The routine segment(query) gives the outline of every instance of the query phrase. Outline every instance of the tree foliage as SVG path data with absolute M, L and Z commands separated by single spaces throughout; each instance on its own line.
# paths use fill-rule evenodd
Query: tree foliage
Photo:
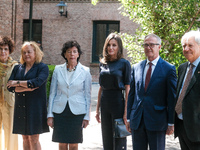
M 173 64 L 177 67 L 186 60 L 182 54 L 181 38 L 185 33 L 191 30 L 197 30 L 200 25 L 200 0 L 119 0 L 122 4 L 120 8 L 122 15 L 127 16 L 136 23 L 140 25 L 140 26 L 136 31 L 134 35 L 130 35 L 126 33 L 121 33 L 123 39 L 124 45 L 127 48 L 129 56 L 131 57 L 134 63 L 135 63 L 145 58 L 142 46 L 141 45 L 143 42 L 145 35 L 150 34 L 148 33 L 153 33 L 159 36 L 162 40 L 162 48 L 160 52 L 160 56 L 166 60 Z M 98 0 L 92 0 L 95 4 Z
M 120 0 L 122 7 L 121 5 L 122 14 L 129 17 L 132 20 L 140 25 L 139 29 L 137 29 L 135 35 L 130 35 L 123 33 L 122 35 L 125 45 L 129 52 L 129 56 L 133 58 L 133 62 L 136 62 L 144 58 L 143 48 L 140 46 L 143 42 L 144 36 L 150 33 L 153 33 L 161 37 L 162 41 L 162 48 L 160 52 L 161 57 L 178 67 L 185 59 L 182 54 L 182 49 L 180 41 L 183 34 L 191 30 L 197 30 L 200 25 L 200 0 L 133 0 Z

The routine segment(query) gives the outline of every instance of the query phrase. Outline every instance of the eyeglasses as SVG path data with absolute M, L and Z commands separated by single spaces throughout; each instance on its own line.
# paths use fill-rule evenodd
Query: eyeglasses
M 2 51 L 7 52 L 10 50 L 6 48 L 1 48 L 0 46 L 0 52 L 4 52 Z
M 70 54 L 74 53 L 75 54 L 79 52 L 77 50 L 69 51 L 70 50 L 66 51 L 69 55 Z
M 147 44 L 146 43 L 141 45 L 145 48 L 148 48 L 149 45 L 150 48 L 154 48 L 156 44 L 157 45 L 161 45 L 157 43 L 153 43 Z

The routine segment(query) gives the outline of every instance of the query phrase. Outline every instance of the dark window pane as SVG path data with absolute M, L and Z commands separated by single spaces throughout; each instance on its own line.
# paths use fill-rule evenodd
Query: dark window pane
M 115 32 L 119 32 L 119 21 L 94 21 L 93 24 L 93 38 L 92 55 L 92 62 L 99 62 L 99 57 L 102 57 L 103 48 L 106 37 L 110 34 L 108 33 Z
M 36 41 L 41 41 L 42 43 L 42 20 L 32 20 L 32 40 L 38 42 Z M 23 27 L 23 41 L 28 41 L 29 39 L 29 20 L 24 20 Z
M 97 25 L 96 36 L 96 50 L 95 55 L 98 57 L 102 56 L 102 52 L 104 43 L 105 41 L 104 40 L 106 37 L 106 24 L 99 24 Z
M 119 30 L 119 24 L 109 24 L 109 33 L 116 32 L 120 31 Z

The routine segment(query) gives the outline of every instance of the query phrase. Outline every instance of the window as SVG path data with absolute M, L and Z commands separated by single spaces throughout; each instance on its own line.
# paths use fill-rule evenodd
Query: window
M 93 37 L 92 54 L 92 63 L 98 63 L 99 61 L 99 57 L 102 57 L 102 53 L 105 40 L 110 33 L 115 32 L 119 32 L 120 28 L 119 30 L 120 25 L 119 21 L 94 21 L 93 24 Z
M 32 40 L 38 42 L 36 41 L 40 41 L 42 44 L 42 20 L 32 20 Z M 23 25 L 23 41 L 28 41 L 29 39 L 29 20 L 24 20 Z

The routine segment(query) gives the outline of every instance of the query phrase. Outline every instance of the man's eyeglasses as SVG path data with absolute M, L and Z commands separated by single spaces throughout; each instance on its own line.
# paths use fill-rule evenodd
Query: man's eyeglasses
M 150 48 L 154 48 L 156 44 L 157 45 L 161 45 L 157 43 L 151 43 L 149 44 L 143 44 L 141 45 L 145 48 L 148 48 L 149 45 Z

